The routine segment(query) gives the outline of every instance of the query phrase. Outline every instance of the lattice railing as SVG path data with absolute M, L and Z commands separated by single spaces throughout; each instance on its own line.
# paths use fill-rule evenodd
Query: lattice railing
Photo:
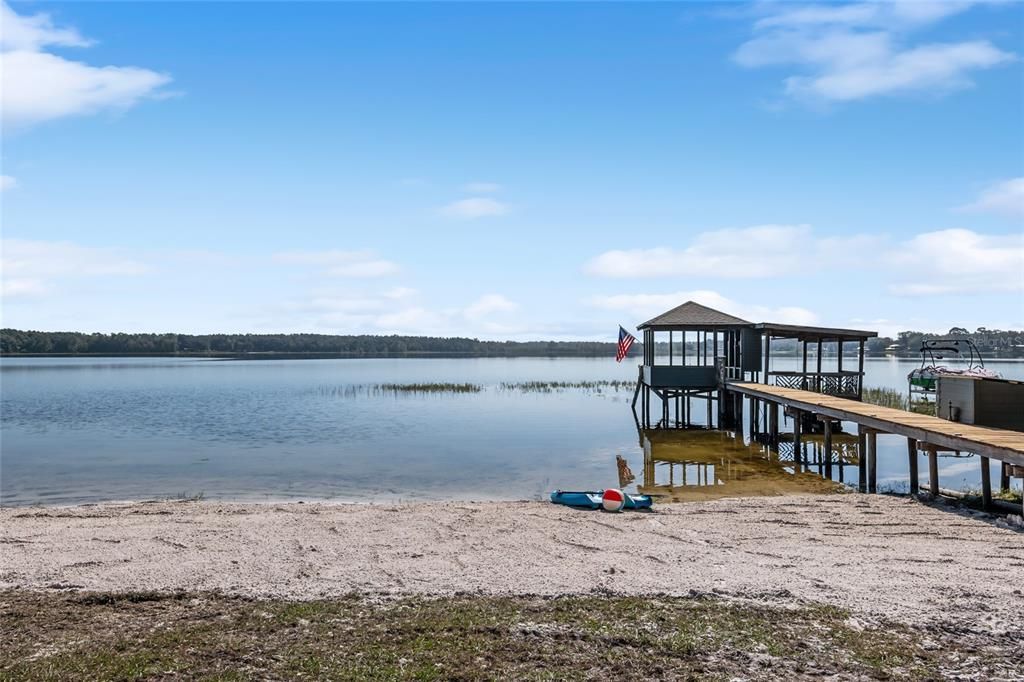
M 825 373 L 801 372 L 772 372 L 769 374 L 776 386 L 804 390 L 842 397 L 855 398 L 859 397 L 862 374 L 858 372 L 829 372 Z

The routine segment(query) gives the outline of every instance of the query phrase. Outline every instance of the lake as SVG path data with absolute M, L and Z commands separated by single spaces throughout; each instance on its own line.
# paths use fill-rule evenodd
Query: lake
M 645 457 L 630 408 L 632 387 L 570 388 L 546 392 L 503 386 L 528 382 L 636 381 L 636 360 L 556 358 L 258 360 L 251 361 L 171 358 L 4 358 L 0 364 L 2 440 L 0 447 L 0 502 L 4 505 L 58 504 L 203 495 L 206 499 L 382 501 L 539 499 L 552 489 L 604 488 L 616 484 L 616 454 L 624 458 L 641 483 Z M 907 485 L 906 440 L 893 436 L 879 436 L 879 485 L 899 488 Z M 919 364 L 912 359 L 867 359 L 865 385 L 906 390 L 906 373 Z M 951 489 L 980 484 L 978 458 L 940 458 L 942 485 Z M 375 384 L 466 383 L 482 387 L 471 393 L 423 393 L 374 389 Z M 676 433 L 676 442 L 660 447 L 716 453 L 704 437 Z M 985 364 L 1008 378 L 1024 379 L 1024 362 L 990 361 Z M 721 450 L 750 463 L 760 450 L 744 442 L 723 443 Z M 797 369 L 797 358 L 775 357 L 772 369 Z M 660 467 L 652 473 L 659 484 L 678 471 Z M 763 492 L 786 492 L 791 486 L 773 487 L 766 472 Z

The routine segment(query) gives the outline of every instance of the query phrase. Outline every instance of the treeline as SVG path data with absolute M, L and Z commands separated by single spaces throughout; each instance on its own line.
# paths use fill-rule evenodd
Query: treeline
M 922 341 L 937 338 L 968 338 L 973 341 L 980 352 L 988 355 L 1024 357 L 1024 330 L 994 330 L 981 327 L 972 332 L 962 327 L 954 327 L 944 334 L 938 334 L 915 331 L 904 331 L 899 333 L 896 338 L 886 337 L 871 338 L 866 340 L 865 347 L 867 354 L 895 353 L 915 355 L 919 353 Z M 802 346 L 795 340 L 777 340 L 772 343 L 772 352 L 776 354 L 788 352 L 798 353 Z M 823 344 L 823 354 L 835 354 L 838 345 L 833 342 Z M 847 342 L 844 347 L 844 354 L 855 353 L 856 343 Z
M 614 356 L 617 344 L 602 342 L 569 341 L 501 342 L 459 337 L 292 334 L 212 334 L 208 335 L 101 333 L 23 331 L 3 328 L 0 332 L 0 354 L 112 355 L 246 355 L 250 354 L 348 356 L 463 355 L 489 357 L 538 356 Z M 640 353 L 639 348 L 633 347 L 630 356 Z
M 306 355 L 371 357 L 417 355 L 449 355 L 489 357 L 544 356 L 594 357 L 614 356 L 616 343 L 576 341 L 489 341 L 460 337 L 292 334 L 212 334 L 208 335 L 48 332 L 1 329 L 0 334 L 0 354 L 105 355 Z M 941 337 L 970 337 L 982 353 L 1001 356 L 1024 356 L 1024 331 L 1008 331 L 980 328 L 973 332 L 955 326 L 948 333 L 940 335 L 913 331 L 901 332 L 896 339 L 886 337 L 867 339 L 866 349 L 869 354 L 893 353 L 917 355 L 922 340 Z M 779 340 L 772 343 L 772 354 L 799 353 L 800 345 L 794 340 Z M 637 341 L 630 350 L 630 357 L 642 354 L 642 345 Z M 823 344 L 823 351 L 828 354 L 836 353 L 836 343 Z M 856 343 L 847 343 L 844 348 L 845 354 L 856 353 Z M 667 344 L 659 343 L 656 348 L 659 355 L 668 354 Z M 687 344 L 687 354 L 696 352 L 693 342 Z

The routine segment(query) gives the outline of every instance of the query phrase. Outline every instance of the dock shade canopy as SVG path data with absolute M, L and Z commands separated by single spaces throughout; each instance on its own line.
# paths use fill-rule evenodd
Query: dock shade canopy
M 754 329 L 773 338 L 791 338 L 803 341 L 833 341 L 864 340 L 877 337 L 878 333 L 874 331 L 819 327 L 770 323 L 765 322 L 754 325 Z

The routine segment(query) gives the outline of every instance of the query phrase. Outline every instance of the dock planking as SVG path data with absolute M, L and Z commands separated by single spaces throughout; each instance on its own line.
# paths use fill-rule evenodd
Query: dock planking
M 808 391 L 750 382 L 727 381 L 728 390 L 770 402 L 780 403 L 788 407 L 859 424 L 879 432 L 901 435 L 924 444 L 974 453 L 1024 467 L 1024 432 L 1006 430 L 953 422 L 933 416 L 913 413 L 907 411 L 868 404 L 854 400 Z

